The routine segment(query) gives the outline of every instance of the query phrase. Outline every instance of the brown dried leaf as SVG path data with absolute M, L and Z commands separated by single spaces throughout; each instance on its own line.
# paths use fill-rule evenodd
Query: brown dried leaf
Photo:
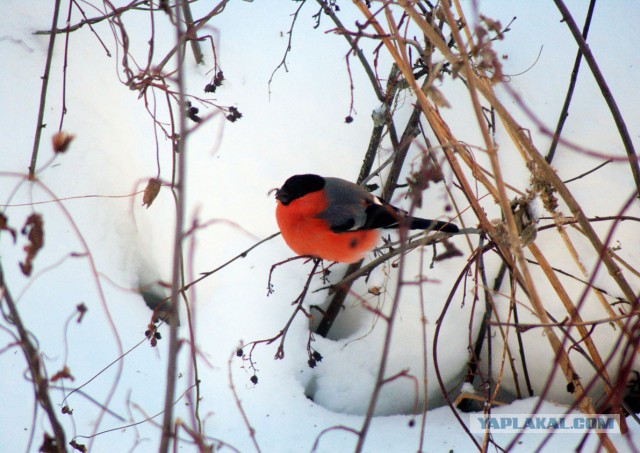
M 74 440 L 73 440 L 68 444 L 70 445 L 76 450 L 86 453 L 88 451 L 86 446 L 84 444 L 80 444 L 78 443 Z
M 70 370 L 67 366 L 64 366 L 62 370 L 61 370 L 56 373 L 51 377 L 50 382 L 55 382 L 61 379 L 69 379 L 73 381 L 76 379 L 71 375 Z
M 436 88 L 432 86 L 429 89 L 427 93 L 431 99 L 438 107 L 445 108 L 450 108 L 451 106 L 441 91 Z
M 143 202 L 142 206 L 146 206 L 147 210 L 151 205 L 157 196 L 160 190 L 161 186 L 161 182 L 159 179 L 151 178 L 148 183 L 144 191 L 143 198 Z
M 29 216 L 26 221 L 21 233 L 28 236 L 27 237 L 30 243 L 23 248 L 27 254 L 24 262 L 20 263 L 20 267 L 24 275 L 30 276 L 33 268 L 33 261 L 35 257 L 44 244 L 43 220 L 41 214 L 34 213 Z
M 17 235 L 15 229 L 8 226 L 8 219 L 4 214 L 0 213 L 0 231 L 4 230 L 9 232 L 11 235 L 13 239 L 14 243 L 15 243 Z
M 63 153 L 67 151 L 71 143 L 75 139 L 75 135 L 62 131 L 60 131 L 52 136 L 52 143 L 53 149 L 55 153 Z

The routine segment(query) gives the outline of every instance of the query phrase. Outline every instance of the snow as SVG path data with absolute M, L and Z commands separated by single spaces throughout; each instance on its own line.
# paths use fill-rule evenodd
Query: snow
M 66 85 L 67 112 L 63 129 L 77 135 L 68 153 L 54 157 L 48 143 L 60 119 L 64 36 L 57 37 L 39 161 L 38 184 L 23 181 L 31 151 L 48 38 L 32 32 L 50 28 L 52 2 L 5 0 L 6 13 L 0 17 L 2 69 L 0 128 L 4 143 L 0 163 L 0 199 L 11 226 L 19 229 L 32 211 L 43 214 L 46 244 L 36 259 L 34 275 L 28 279 L 19 272 L 25 238 L 14 245 L 5 232 L 0 233 L 0 252 L 5 279 L 23 319 L 40 347 L 49 377 L 67 364 L 75 380 L 51 395 L 57 409 L 68 403 L 74 416 L 58 414 L 69 438 L 91 445 L 92 451 L 151 451 L 158 448 L 161 416 L 135 426 L 127 426 L 163 411 L 168 330 L 163 325 L 156 349 L 143 340 L 151 314 L 134 288 L 161 280 L 169 282 L 175 205 L 166 186 L 149 209 L 142 208 L 141 196 L 116 198 L 92 197 L 49 203 L 54 198 L 94 195 L 126 195 L 142 190 L 150 177 L 171 180 L 169 142 L 159 136 L 157 152 L 153 125 L 141 99 L 118 81 L 119 54 L 108 56 L 87 26 L 71 34 Z M 349 111 L 350 97 L 343 38 L 326 32 L 331 26 L 326 16 L 318 29 L 313 29 L 314 6 L 305 7 L 296 26 L 286 70 L 277 71 L 270 87 L 266 83 L 283 55 L 294 4 L 279 7 L 251 2 L 231 2 L 209 27 L 226 80 L 214 97 L 219 105 L 236 105 L 244 117 L 231 124 L 219 114 L 188 140 L 187 226 L 197 219 L 202 228 L 186 242 L 188 282 L 226 262 L 277 230 L 271 190 L 293 174 L 310 172 L 355 180 L 379 104 L 355 58 L 351 57 L 355 115 Z M 310 346 L 323 356 L 315 368 L 307 366 L 308 319 L 298 315 L 287 334 L 284 360 L 273 360 L 278 343 L 257 345 L 252 356 L 255 368 L 235 355 L 238 346 L 276 336 L 289 317 L 312 264 L 297 260 L 274 269 L 272 295 L 266 295 L 270 267 L 292 255 L 278 236 L 194 286 L 189 293 L 200 357 L 201 407 L 205 435 L 247 452 L 255 448 L 237 405 L 242 405 L 261 451 L 310 451 L 316 441 L 320 452 L 352 451 L 358 439 L 351 431 L 327 429 L 338 425 L 360 430 L 378 370 L 385 323 L 365 306 L 388 310 L 396 290 L 397 272 L 390 264 L 376 269 L 366 281 L 358 280 L 328 339 L 314 336 Z M 423 286 L 404 286 L 385 376 L 408 373 L 383 387 L 365 445 L 366 452 L 419 450 L 422 419 L 413 409 L 427 407 L 423 451 L 466 451 L 476 448 L 443 398 L 431 357 L 437 320 L 452 283 L 466 263 L 471 250 L 461 237 L 453 240 L 465 255 L 430 265 L 432 252 L 429 248 L 406 256 L 405 278 L 427 277 Z M 517 15 L 506 40 L 495 45 L 507 55 L 504 72 L 512 75 L 512 86 L 550 129 L 555 126 L 576 48 L 553 5 L 530 2 L 480 2 L 481 11 L 505 24 Z M 639 7 L 629 1 L 624 7 L 599 3 L 588 40 L 617 99 L 635 143 L 640 132 L 637 74 L 640 33 L 629 11 Z M 34 417 L 33 389 L 25 374 L 25 360 L 5 328 L 0 331 L 0 385 L 1 389 L 0 451 L 24 451 L 35 428 L 31 451 L 36 451 L 49 425 L 40 409 Z M 459 290 L 441 326 L 438 351 L 442 379 L 453 395 L 474 390 L 463 382 L 470 338 L 479 330 L 482 311 L 473 304 L 469 287 Z M 566 132 L 566 138 L 603 154 L 624 155 L 609 113 L 583 67 Z M 626 162 L 617 161 L 570 185 L 590 216 L 616 214 L 633 189 Z M 551 389 L 538 413 L 565 413 L 570 402 L 562 376 L 547 384 L 553 357 L 540 329 L 525 333 L 536 393 Z M 475 144 L 482 143 L 470 114 L 459 114 L 469 94 L 447 82 L 441 88 L 452 107 L 442 114 L 460 139 Z M 601 162 L 563 148 L 553 163 L 564 180 L 578 175 Z M 561 239 L 545 231 L 538 234 L 539 245 L 552 264 L 579 272 L 561 251 Z M 144 12 L 125 17 L 133 48 L 144 56 L 149 37 Z M 638 265 L 637 226 L 625 221 L 615 233 L 627 260 Z M 528 173 L 508 149 L 500 149 L 500 159 L 510 171 L 507 181 L 522 190 L 529 186 Z M 420 215 L 440 217 L 448 203 L 443 183 L 429 188 Z M 199 93 L 211 79 L 210 66 L 197 67 L 189 56 L 186 65 L 189 90 Z M 178 396 L 191 386 L 193 375 L 186 341 L 179 355 Z M 493 410 L 495 414 L 529 413 L 539 401 L 534 396 Z M 166 20 L 157 22 L 157 54 L 172 46 L 173 29 Z M 176 416 L 192 427 L 193 393 L 176 403 Z M 581 435 L 557 434 L 545 446 L 552 450 L 580 444 Z M 314 279 L 304 307 L 325 302 L 322 280 Z M 619 449 L 637 445 L 640 429 L 631 423 L 631 436 L 611 435 Z M 514 449 L 531 452 L 545 436 L 523 434 Z M 584 307 L 585 320 L 605 317 L 591 295 Z M 112 33 L 104 22 L 93 27 L 113 51 Z M 612 332 L 599 327 L 593 335 L 603 345 L 613 344 Z M 535 143 L 544 151 L 550 140 L 531 125 Z M 580 25 L 586 8 L 579 2 L 568 2 Z M 504 389 L 514 393 L 510 369 L 504 369 Z M 79 324 L 75 307 L 82 302 L 90 309 Z M 346 267 L 335 265 L 329 278 L 337 283 Z M 496 443 L 506 447 L 514 435 L 495 434 Z M 549 300 L 549 310 L 563 319 L 560 303 Z M 103 413 L 83 393 L 108 406 L 112 413 Z M 595 282 L 615 295 L 617 290 L 603 277 Z M 498 207 L 487 201 L 484 206 L 495 219 L 500 217 Z M 356 16 L 344 5 L 345 24 L 352 24 Z M 584 362 L 577 372 L 585 378 L 594 374 Z M 595 450 L 598 438 L 591 434 L 584 448 Z M 186 313 L 183 309 L 181 336 L 187 338 Z M 211 5 L 193 4 L 195 17 Z M 572 233 L 580 251 L 588 250 L 582 239 Z M 515 108 L 522 123 L 531 124 L 525 113 Z M 82 390 L 62 400 L 69 390 L 83 384 Z M 521 322 L 537 322 L 523 310 Z M 500 360 L 503 350 L 496 346 L 493 360 Z M 197 448 L 181 441 L 181 452 Z M 596 261 L 582 263 L 591 273 Z M 356 120 L 349 125 L 343 120 L 350 113 Z M 393 202 L 408 203 L 398 194 Z M 598 228 L 604 236 L 610 224 Z M 60 25 L 67 17 L 63 5 Z M 581 287 L 568 284 L 577 295 Z M 474 226 L 471 214 L 463 220 Z

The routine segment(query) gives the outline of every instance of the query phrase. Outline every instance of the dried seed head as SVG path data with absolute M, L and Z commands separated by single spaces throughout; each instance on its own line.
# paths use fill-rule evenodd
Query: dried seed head
M 70 144 L 74 139 L 76 135 L 62 131 L 60 131 L 52 136 L 52 143 L 53 149 L 55 153 L 64 153 L 68 148 Z
M 143 202 L 142 206 L 147 206 L 147 210 L 151 205 L 157 196 L 161 187 L 161 183 L 160 179 L 150 178 L 144 191 L 143 198 Z

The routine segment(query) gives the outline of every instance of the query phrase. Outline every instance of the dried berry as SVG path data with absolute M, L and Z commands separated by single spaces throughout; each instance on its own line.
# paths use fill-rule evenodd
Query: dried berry
M 228 108 L 229 114 L 228 113 L 227 118 L 230 122 L 234 122 L 243 117 L 242 112 L 239 112 L 237 108 L 232 106 Z
M 189 106 L 187 112 L 187 116 L 193 121 L 199 124 L 202 120 L 202 118 L 198 116 L 199 110 L 197 107 Z

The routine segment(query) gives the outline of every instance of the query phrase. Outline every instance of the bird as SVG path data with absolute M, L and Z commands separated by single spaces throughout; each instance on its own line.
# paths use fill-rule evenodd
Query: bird
M 324 177 L 314 174 L 299 174 L 290 177 L 276 192 L 276 219 L 284 241 L 297 255 L 308 256 L 334 262 L 353 263 L 360 261 L 377 245 L 380 235 L 380 228 L 398 228 L 402 225 L 412 229 L 432 230 L 455 234 L 459 232 L 458 227 L 452 223 L 407 216 L 406 212 L 393 206 L 383 199 L 372 194 L 360 185 L 335 177 Z

